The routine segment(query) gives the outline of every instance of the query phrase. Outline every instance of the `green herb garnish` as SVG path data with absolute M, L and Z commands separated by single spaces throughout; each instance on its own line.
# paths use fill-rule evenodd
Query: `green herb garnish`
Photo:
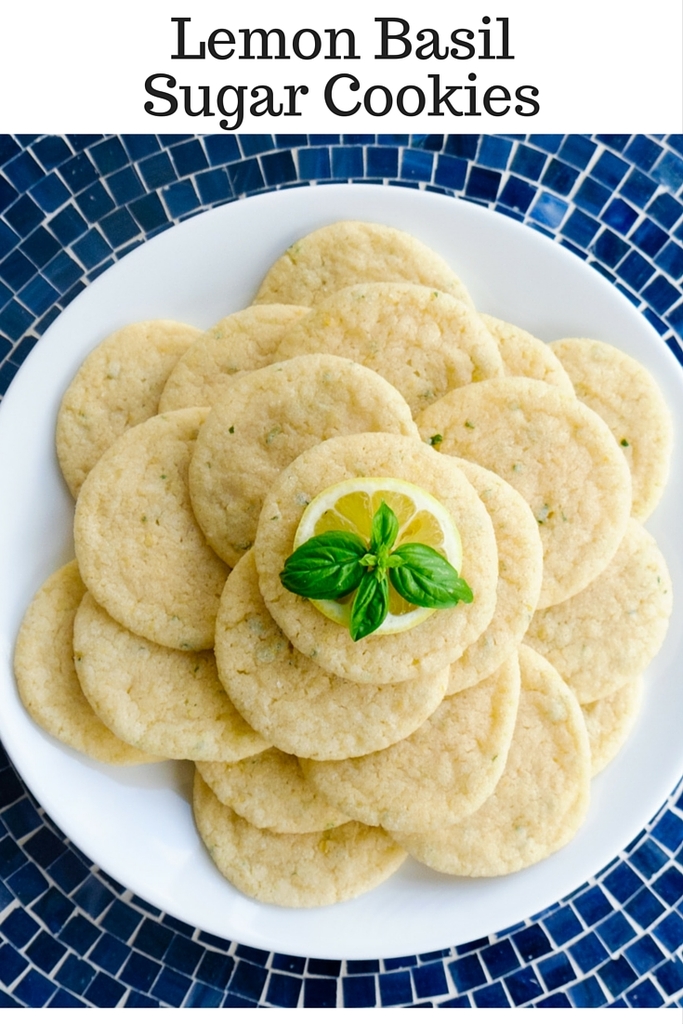
M 330 531 L 310 538 L 289 556 L 280 575 L 283 586 L 292 593 L 314 600 L 338 600 L 355 592 L 352 603 L 349 629 L 353 640 L 357 641 L 377 630 L 389 612 L 390 584 L 404 600 L 415 606 L 436 609 L 451 608 L 461 602 L 470 604 L 474 598 L 470 587 L 443 555 L 428 545 L 417 543 L 406 543 L 393 548 L 399 532 L 399 522 L 393 510 L 383 501 L 372 519 L 370 542 L 367 547 L 358 535 L 349 531 Z

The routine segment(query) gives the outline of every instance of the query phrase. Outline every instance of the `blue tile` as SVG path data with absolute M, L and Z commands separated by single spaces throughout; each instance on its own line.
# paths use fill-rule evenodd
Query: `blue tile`
M 496 979 L 515 970 L 520 966 L 518 958 L 509 940 L 507 939 L 482 949 L 480 955 L 485 964 L 492 979 Z
M 603 221 L 620 233 L 627 234 L 638 218 L 638 213 L 631 207 L 621 199 L 617 198 L 611 202 L 603 213 Z
M 10 943 L 5 943 L 0 946 L 0 982 L 8 986 L 27 968 L 28 962 Z
M 95 969 L 84 960 L 70 953 L 55 975 L 55 980 L 73 992 L 82 994 L 95 976 Z
M 341 961 L 335 960 L 326 960 L 315 958 L 308 959 L 308 972 L 312 974 L 316 974 L 328 976 L 339 976 L 341 972 Z
M 612 960 L 598 969 L 598 974 L 602 982 L 613 997 L 617 997 L 627 988 L 637 980 L 637 976 L 624 956 Z
M 301 989 L 303 983 L 301 978 L 273 971 L 270 976 L 265 998 L 270 1003 L 277 1007 L 293 1008 L 297 1006 Z M 360 1004 L 347 1004 L 351 1006 Z M 344 979 L 347 981 L 356 979 Z
M 107 175 L 129 164 L 129 158 L 120 140 L 113 136 L 96 144 L 90 150 L 90 154 L 101 175 Z
M 101 220 L 99 226 L 110 245 L 114 248 L 118 248 L 139 234 L 139 228 L 127 210 L 119 208 L 114 211 L 108 216 Z
M 6 211 L 5 219 L 20 236 L 25 236 L 41 223 L 43 218 L 43 212 L 29 195 L 25 194 Z
M 471 1002 L 467 996 L 459 996 L 443 1001 L 438 1004 L 439 1008 L 446 1007 L 471 1008 Z
M 600 156 L 594 165 L 591 170 L 591 175 L 605 185 L 612 189 L 616 188 L 626 173 L 629 169 L 628 165 L 624 160 L 606 150 Z
M 622 183 L 619 191 L 624 197 L 643 209 L 657 188 L 657 183 L 640 171 L 636 170 L 632 170 L 625 182 Z
M 515 1006 L 520 1006 L 533 1000 L 543 994 L 543 989 L 532 966 L 528 966 L 507 976 L 504 981 Z
M 539 223 L 547 227 L 554 229 L 559 227 L 569 207 L 566 202 L 547 192 L 541 192 L 537 198 L 535 203 L 530 212 L 530 216 Z
M 636 935 L 635 931 L 621 912 L 618 911 L 608 917 L 596 926 L 597 933 L 610 951 L 614 952 L 622 947 Z
M 534 1004 L 535 1007 L 548 1008 L 571 1008 L 571 1003 L 568 997 L 563 993 L 554 993 L 543 999 L 540 1000 Z
M 306 958 L 276 953 L 273 956 L 272 965 L 273 969 L 279 970 L 295 974 L 303 974 L 306 967 Z
M 368 146 L 366 152 L 366 162 L 367 174 L 372 177 L 387 178 L 393 178 L 398 176 L 398 159 L 399 151 L 397 147 L 387 146 Z M 449 161 L 448 165 L 444 162 L 443 175 L 449 177 L 449 165 L 454 164 L 460 165 L 463 161 Z M 302 158 L 307 151 L 301 150 L 299 154 L 299 164 L 302 168 Z M 437 168 L 441 165 L 442 160 L 450 159 L 439 156 Z M 327 150 L 311 150 L 311 152 L 323 152 L 327 154 Z M 327 174 L 316 175 L 320 177 L 329 176 L 329 168 Z M 450 187 L 456 188 L 461 186 L 454 185 Z M 311 178 L 312 175 L 305 175 Z
M 261 190 L 265 185 L 257 159 L 249 159 L 228 165 L 228 171 L 232 188 L 236 195 Z
M 71 194 L 62 181 L 58 178 L 56 174 L 52 173 L 47 176 L 37 183 L 31 190 L 31 195 L 42 209 L 49 213 L 53 212 L 71 198 Z
M 121 138 L 126 149 L 131 159 L 137 161 L 151 154 L 159 151 L 160 147 L 156 136 L 143 134 L 135 135 L 128 135 L 124 134 Z
M 350 960 L 346 962 L 346 971 L 348 975 L 357 974 L 364 974 L 377 973 L 380 969 L 380 964 L 379 960 Z
M 71 901 L 55 888 L 51 888 L 33 905 L 32 912 L 38 916 L 51 931 L 56 932 L 60 930 L 71 915 L 73 907 Z
M 647 979 L 626 993 L 626 999 L 629 1005 L 634 1008 L 655 1008 L 663 1005 L 664 1001 L 661 995 L 650 980 Z
M 314 147 L 300 150 L 298 154 L 299 174 L 303 180 L 319 180 L 331 177 L 330 151 L 325 147 Z M 375 174 L 380 175 L 380 170 L 375 170 Z M 396 167 L 391 173 L 396 174 Z
M 250 134 L 248 135 L 240 135 L 239 139 L 242 150 L 245 156 L 250 156 L 268 152 L 274 148 L 274 141 L 271 135 L 264 135 Z
M 88 148 L 100 140 L 103 136 L 94 134 L 68 134 L 67 138 L 74 151 L 79 153 Z
M 146 186 L 150 190 L 154 190 L 169 184 L 178 179 L 170 159 L 166 152 L 160 152 L 141 161 L 138 165 L 138 169 Z
M 129 207 L 130 211 L 144 232 L 150 232 L 168 223 L 168 218 L 163 208 L 161 201 L 156 193 L 151 193 L 131 202 Z
M 0 366 L 0 395 L 5 394 L 15 375 L 19 368 L 9 361 L 8 361 L 1 365 Z
M 605 228 L 590 247 L 591 251 L 604 263 L 610 267 L 615 267 L 625 256 L 629 251 L 629 245 L 607 228 Z M 606 884 L 605 888 L 610 888 Z
M 48 226 L 50 230 L 64 247 L 87 231 L 88 227 L 85 220 L 73 205 L 69 204 L 48 222 Z
M 670 284 L 665 277 L 659 275 L 642 291 L 642 296 L 655 311 L 661 316 L 665 314 L 667 310 L 677 302 L 680 297 L 680 291 Z
M 583 931 L 583 926 L 570 906 L 563 906 L 553 913 L 544 918 L 544 927 L 549 933 L 554 941 L 558 945 L 563 945 L 579 934 Z
M 445 142 L 444 151 L 451 155 L 469 160 L 475 159 L 480 137 L 477 135 L 463 135 L 455 134 L 447 137 Z
M 678 902 L 683 895 L 683 873 L 672 865 L 654 882 L 653 887 L 658 896 L 671 906 Z
M 38 267 L 42 267 L 52 259 L 60 250 L 60 246 L 56 239 L 43 227 L 39 227 L 20 244 L 21 251 Z
M 419 998 L 427 998 L 444 994 L 448 991 L 448 985 L 442 961 L 439 960 L 423 966 L 414 968 L 412 973 L 415 990 Z
M 673 957 L 654 972 L 654 976 L 667 995 L 673 995 L 683 989 L 683 962 L 677 957 Z
M 657 939 L 669 952 L 673 952 L 683 945 L 683 918 L 677 912 L 672 912 L 657 925 L 654 930 L 654 934 Z
M 536 193 L 534 188 L 522 179 L 511 175 L 506 182 L 501 192 L 499 201 L 503 204 L 522 213 L 526 213 L 534 198 Z
M 99 939 L 89 955 L 89 959 L 104 970 L 112 974 L 117 972 L 130 954 L 129 948 L 122 942 L 111 935 L 103 934 Z
M 87 234 L 73 243 L 72 249 L 74 253 L 86 269 L 89 270 L 101 263 L 106 258 L 111 255 L 111 248 L 97 228 L 92 228 Z
M 626 949 L 625 954 L 627 958 L 635 970 L 641 976 L 650 972 L 652 968 L 665 959 L 665 955 L 651 936 L 645 935 Z
M 558 154 L 562 159 L 580 170 L 586 169 L 596 150 L 596 144 L 589 139 L 582 135 L 568 135 L 563 142 Z
M 210 986 L 199 983 L 194 983 L 183 1006 L 188 1007 L 215 1008 L 220 1006 L 223 998 L 223 992 Z
M 478 956 L 473 954 L 449 963 L 448 968 L 458 992 L 463 992 L 480 985 L 483 985 L 486 981 L 486 977 Z
M 87 1008 L 87 1004 L 65 990 L 61 989 L 56 991 L 47 1004 L 47 1008 Z
M 0 278 L 6 282 L 13 290 L 17 290 L 30 280 L 36 272 L 36 268 L 27 257 L 17 250 L 15 250 L 0 263 Z
M 45 173 L 36 161 L 28 151 L 23 151 L 3 166 L 3 171 L 5 176 L 19 192 L 27 191 L 45 176 Z
M 160 960 L 176 936 L 172 930 L 157 922 L 145 917 L 132 943 L 135 948 Z
M 659 253 L 655 260 L 656 264 L 673 278 L 677 280 L 683 276 L 683 248 L 671 240 Z
M 197 209 L 200 205 L 200 201 L 196 193 L 193 185 L 191 181 L 187 180 L 175 183 L 162 190 L 163 197 L 171 217 L 175 219 L 179 218 L 191 211 Z
M 636 245 L 649 256 L 655 256 L 658 251 L 663 247 L 668 240 L 667 234 L 652 221 L 645 219 L 634 229 L 631 238 Z
M 154 997 L 174 1007 L 180 1007 L 192 983 L 192 979 L 183 975 L 168 967 L 164 967 L 156 980 L 151 993 Z
M 142 954 L 133 951 L 119 975 L 120 980 L 131 987 L 141 991 L 148 992 L 161 969 L 161 964 Z
M 14 989 L 13 996 L 29 1007 L 41 1007 L 45 1005 L 56 990 L 56 985 L 37 971 L 32 969 L 18 983 Z
M 534 924 L 516 933 L 511 935 L 512 941 L 519 952 L 522 959 L 525 963 L 535 959 L 551 951 L 552 947 L 548 938 L 543 930 L 538 924 Z
M 380 1000 L 382 1006 L 392 1006 L 412 1002 L 411 973 L 405 969 L 379 975 Z
M 597 216 L 611 197 L 611 191 L 591 178 L 587 177 L 582 182 L 573 198 L 574 203 L 581 209 L 590 214 Z
M 114 901 L 115 896 L 96 876 L 91 874 L 85 880 L 75 893 L 73 898 L 75 903 L 91 917 L 96 918 Z
M 116 902 L 108 911 L 102 921 L 102 927 L 107 931 L 123 941 L 127 941 L 131 936 L 141 921 L 143 916 L 125 903 Z
M 590 977 L 572 986 L 568 990 L 569 996 L 575 1008 L 596 1008 L 605 1005 L 607 999 L 598 981 L 595 977 Z
M 363 173 L 363 150 L 359 147 L 350 147 L 348 148 L 332 147 L 332 174 L 335 179 L 346 179 L 350 178 L 361 177 Z
M 164 962 L 182 972 L 189 974 L 193 973 L 204 952 L 203 946 L 181 935 L 176 935 L 163 957 Z
M 565 985 L 576 978 L 576 974 L 565 953 L 561 952 L 539 961 L 536 966 L 542 977 L 544 983 L 548 991 Z
M 21 947 L 27 944 L 30 940 L 39 930 L 39 924 L 22 908 L 15 908 L 0 924 L 0 932 L 11 942 L 17 947 Z
M 18 197 L 19 193 L 4 177 L 0 175 L 0 213 L 1 213 L 13 204 Z
M 631 251 L 628 255 L 618 267 L 619 275 L 632 287 L 638 291 L 652 276 L 654 271 L 650 263 L 641 256 L 636 251 Z M 639 864 L 632 858 L 632 862 L 640 870 Z
M 609 954 L 597 936 L 589 933 L 581 939 L 569 947 L 569 951 L 576 963 L 583 972 L 587 973 L 605 960 Z
M 498 172 L 482 168 L 473 165 L 470 169 L 466 187 L 466 195 L 472 198 L 492 201 L 496 199 L 502 175 Z
M 10 302 L 0 314 L 0 333 L 4 333 L 8 337 L 14 341 L 18 341 L 30 326 L 33 318 L 31 314 L 16 302 Z
M 0 166 L 18 154 L 21 150 L 20 146 L 17 143 L 9 134 L 0 134 Z
M 114 209 L 114 202 L 101 183 L 97 181 L 81 192 L 76 197 L 76 203 L 81 211 L 90 223 L 95 223 Z
M 7 254 L 21 241 L 14 231 L 0 221 L 0 259 Z
M 377 999 L 374 975 L 359 975 L 351 977 L 344 977 L 342 980 L 343 1002 L 344 1007 L 355 1008 L 377 1006 Z
M 547 188 L 564 196 L 568 195 L 571 191 L 578 177 L 579 171 L 560 160 L 555 158 L 550 161 L 540 182 Z
M 511 171 L 521 176 L 535 181 L 540 177 L 546 162 L 547 158 L 546 154 L 523 144 L 519 144 L 514 154 L 510 167 Z
M 683 205 L 670 195 L 665 193 L 657 196 L 649 206 L 647 210 L 648 214 L 658 223 L 666 229 L 672 228 L 683 215 Z
M 261 966 L 240 960 L 237 964 L 229 985 L 231 991 L 237 994 L 258 1001 L 266 982 L 268 972 Z
M 304 982 L 304 992 L 303 1003 L 304 1007 L 334 1008 L 337 1004 L 337 983 L 336 979 L 313 978 L 306 978 Z
M 117 203 L 122 204 L 128 203 L 144 194 L 145 190 L 135 170 L 129 166 L 111 175 L 107 179 L 107 185 Z
M 26 841 L 24 848 L 31 858 L 43 867 L 47 867 L 65 852 L 66 846 L 59 837 L 47 827 L 43 827 Z
M 55 939 L 45 932 L 40 932 L 24 952 L 33 962 L 39 968 L 46 973 L 50 973 L 67 952 L 66 946 Z
M 212 204 L 226 201 L 232 197 L 232 191 L 227 174 L 223 169 L 218 168 L 197 174 L 195 181 L 200 198 L 204 204 Z
M 480 1008 L 487 1008 L 510 1007 L 510 1002 L 501 983 L 497 982 L 476 991 L 472 995 L 475 1005 Z
M 8 887 L 23 905 L 27 905 L 44 893 L 48 888 L 48 884 L 42 873 L 34 864 L 28 863 L 21 868 L 8 879 Z
M 100 929 L 77 912 L 67 923 L 60 933 L 60 939 L 80 954 L 85 954 L 101 935 Z
M 668 314 L 668 321 L 679 333 L 683 334 L 683 302 Z M 674 351 L 676 353 L 675 348 Z
M 564 139 L 564 135 L 550 134 L 533 134 L 529 136 L 530 142 L 542 149 L 550 153 L 556 153 L 559 149 Z
M 199 140 L 195 139 L 172 147 L 170 153 L 178 175 L 183 176 L 189 175 L 208 168 L 208 160 Z
M 683 159 L 670 152 L 666 152 L 651 171 L 652 177 L 661 184 L 673 191 L 677 191 L 683 184 Z
M 241 156 L 239 146 L 235 137 L 227 134 L 221 135 L 211 135 L 205 136 L 203 140 L 210 162 L 212 166 L 224 165 L 230 163 L 238 161 Z
M 643 135 L 637 135 L 631 141 L 623 153 L 626 157 L 643 170 L 648 171 L 656 161 L 662 151 L 662 147 L 652 140 Z
M 72 157 L 59 167 L 59 173 L 61 177 L 73 193 L 79 192 L 97 180 L 97 170 L 91 162 L 87 153 L 83 152 Z
M 43 278 L 37 274 L 18 295 L 20 302 L 38 317 L 42 314 L 55 302 L 59 300 L 59 293 Z
M 297 181 L 297 172 L 291 152 L 287 151 L 281 151 L 267 154 L 263 156 L 261 161 L 266 182 L 270 186 L 275 186 L 290 182 Z
M 97 973 L 83 994 L 85 998 L 97 1007 L 106 1008 L 116 1007 L 121 1001 L 126 991 L 124 986 L 114 979 L 103 973 Z
M 482 165 L 489 168 L 505 170 L 506 169 L 509 157 L 513 145 L 512 141 L 496 136 L 484 135 L 481 139 L 478 156 L 478 162 Z

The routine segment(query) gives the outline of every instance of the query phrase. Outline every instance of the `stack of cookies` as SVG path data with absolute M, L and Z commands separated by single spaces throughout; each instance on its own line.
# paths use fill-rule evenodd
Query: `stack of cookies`
M 28 609 L 16 644 L 16 677 L 24 704 L 41 727 L 79 751 L 114 765 L 174 758 L 196 762 L 194 809 L 197 828 L 220 872 L 248 896 L 287 907 L 320 906 L 351 898 L 385 880 L 409 854 L 438 871 L 467 876 L 498 876 L 530 866 L 570 841 L 586 815 L 592 777 L 615 756 L 635 720 L 643 690 L 642 674 L 662 643 L 671 609 L 671 583 L 663 557 L 642 522 L 657 504 L 665 485 L 671 448 L 671 421 L 656 384 L 641 365 L 604 342 L 569 338 L 546 345 L 525 331 L 476 311 L 466 289 L 437 254 L 403 232 L 373 224 L 342 221 L 295 243 L 268 272 L 250 308 L 228 315 L 207 332 L 166 320 L 133 325 L 106 339 L 86 360 L 64 397 L 57 424 L 57 455 L 75 501 L 75 560 L 50 577 Z M 401 480 L 434 496 L 456 523 L 462 543 L 462 571 L 475 600 L 435 613 L 410 629 L 352 640 L 347 630 L 283 586 L 280 577 L 304 509 L 324 490 L 345 480 Z

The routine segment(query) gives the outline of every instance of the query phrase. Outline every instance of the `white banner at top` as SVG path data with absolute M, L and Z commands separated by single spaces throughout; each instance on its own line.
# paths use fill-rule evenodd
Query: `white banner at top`
M 445 4 L 442 0 L 326 3 L 297 0 L 297 4 L 258 0 L 243 5 L 212 0 L 120 0 L 108 6 L 83 0 L 36 0 L 5 5 L 0 38 L 1 132 L 227 132 L 292 134 L 309 133 L 377 133 L 680 132 L 683 127 L 683 11 L 680 0 L 651 0 L 644 6 L 610 0 L 572 0 L 572 4 L 555 4 L 546 0 L 496 0 Z

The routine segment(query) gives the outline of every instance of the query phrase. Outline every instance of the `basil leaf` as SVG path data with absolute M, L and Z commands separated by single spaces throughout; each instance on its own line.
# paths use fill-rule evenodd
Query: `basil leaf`
M 381 548 L 388 550 L 395 542 L 399 529 L 399 523 L 397 517 L 393 511 L 383 500 L 373 517 L 371 526 L 370 551 L 377 554 Z
M 354 641 L 358 641 L 376 630 L 386 618 L 389 608 L 389 586 L 386 574 L 374 571 L 364 573 L 353 602 L 349 627 L 351 636 Z
M 321 600 L 333 600 L 346 596 L 358 587 L 366 571 L 359 561 L 366 553 L 366 547 L 357 535 L 346 531 L 329 531 L 311 538 L 295 550 L 286 560 L 280 578 L 283 585 L 289 591 L 304 597 Z
M 446 558 L 429 546 L 417 543 L 408 543 L 398 547 L 392 554 L 400 556 L 402 564 L 393 566 L 389 570 L 389 578 L 396 591 L 407 601 L 417 606 L 440 609 L 452 607 L 460 602 L 471 603 L 473 599 L 472 590 Z

